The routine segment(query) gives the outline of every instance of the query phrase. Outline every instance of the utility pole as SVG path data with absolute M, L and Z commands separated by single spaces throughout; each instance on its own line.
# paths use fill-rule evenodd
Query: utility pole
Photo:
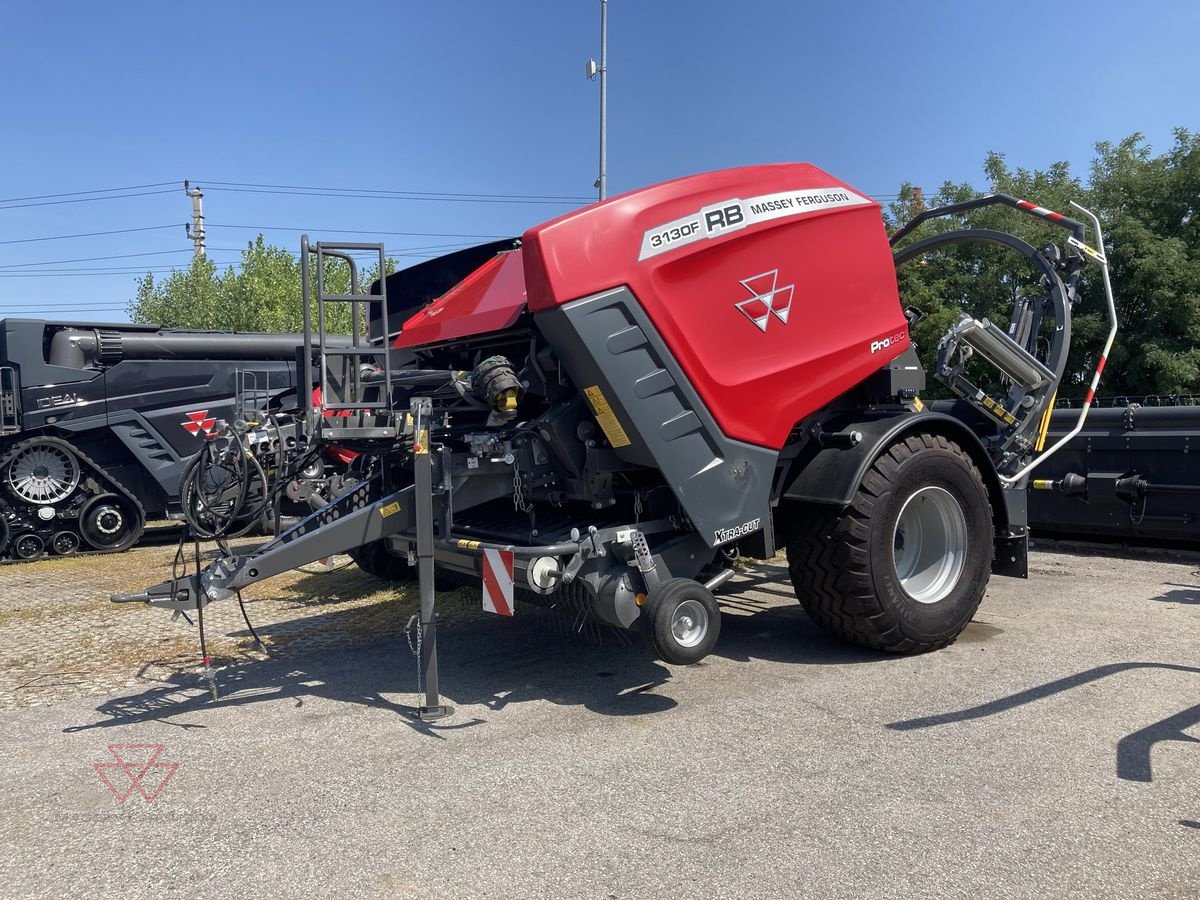
M 598 73 L 600 85 L 600 135 L 599 158 L 599 176 L 595 184 L 598 189 L 598 196 L 601 201 L 607 197 L 606 172 L 606 86 L 607 64 L 607 0 L 601 0 L 601 38 L 600 61 L 598 67 L 595 61 L 589 58 L 586 69 L 588 80 L 593 80 Z
M 206 248 L 205 241 L 204 219 L 203 210 L 203 194 L 199 187 L 192 188 L 186 179 L 183 184 L 186 195 L 192 199 L 192 223 L 185 225 L 185 233 L 194 243 L 194 258 L 204 257 Z

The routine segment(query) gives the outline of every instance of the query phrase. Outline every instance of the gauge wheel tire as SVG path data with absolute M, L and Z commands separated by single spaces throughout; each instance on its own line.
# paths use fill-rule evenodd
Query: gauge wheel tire
M 45 545 L 41 537 L 33 533 L 26 533 L 15 538 L 12 545 L 14 557 L 21 560 L 31 560 L 43 556 Z
M 63 530 L 55 533 L 51 538 L 49 542 L 49 547 L 56 555 L 63 556 L 67 556 L 72 555 L 78 551 L 80 547 L 81 540 L 79 535 L 72 531 Z
M 660 583 L 648 593 L 642 608 L 642 637 L 660 660 L 677 665 L 690 665 L 700 661 L 713 650 L 720 634 L 721 614 L 712 592 L 694 580 L 682 578 L 671 578 Z
M 957 443 L 941 435 L 916 434 L 895 442 L 872 464 L 850 504 L 843 509 L 822 504 L 793 504 L 788 511 L 787 559 L 796 595 L 810 617 L 822 628 L 852 643 L 889 652 L 919 653 L 950 645 L 968 624 L 981 603 L 990 574 L 993 550 L 993 530 L 988 493 L 975 462 Z
M 144 525 L 140 512 L 127 500 L 114 493 L 96 495 L 88 500 L 80 510 L 79 527 L 83 540 L 94 549 L 109 552 L 124 550 L 135 544 L 141 535 Z

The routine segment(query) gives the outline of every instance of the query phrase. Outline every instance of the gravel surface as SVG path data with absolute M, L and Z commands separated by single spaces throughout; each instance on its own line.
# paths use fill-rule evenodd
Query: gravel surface
M 170 576 L 177 545 L 144 547 L 122 554 L 77 556 L 0 567 L 0 709 L 25 707 L 152 683 L 197 663 L 200 654 L 197 631 L 164 611 L 147 609 L 143 604 L 113 604 L 111 594 L 139 590 Z M 312 650 L 359 645 L 365 639 L 397 634 L 415 609 L 415 592 L 386 585 L 360 571 L 345 555 L 330 560 L 330 568 L 315 563 L 244 591 L 248 616 L 268 650 Z M 209 654 L 218 664 L 267 659 L 255 645 L 236 603 L 217 603 L 205 611 Z M 474 614 L 474 605 L 453 594 L 443 596 L 442 613 L 453 619 Z M 215 545 L 202 544 L 202 559 L 215 551 Z M 254 547 L 256 539 L 234 542 L 237 547 Z M 194 549 L 188 545 L 187 562 L 194 562 Z
M 638 644 L 585 645 L 560 633 L 555 616 L 521 606 L 513 620 L 479 619 L 460 597 L 461 621 L 440 631 L 443 690 L 456 715 L 431 727 L 404 715 L 416 687 L 414 663 L 400 634 L 409 600 L 351 597 L 343 575 L 303 577 L 255 600 L 251 615 L 280 629 L 351 632 L 339 646 L 281 642 L 270 658 L 230 655 L 219 675 L 223 699 L 213 704 L 190 663 L 140 675 L 164 635 L 186 646 L 195 633 L 160 611 L 122 606 L 112 628 L 142 638 L 104 664 L 136 684 L 116 692 L 0 712 L 0 773 L 7 795 L 0 820 L 0 894 L 7 896 L 189 897 L 300 896 L 323 897 L 1198 897 L 1200 886 L 1200 562 L 1193 558 L 1052 550 L 1034 552 L 1030 580 L 994 579 L 976 620 L 953 647 L 921 657 L 891 657 L 836 644 L 799 611 L 776 566 L 749 569 L 730 585 L 722 638 L 710 659 L 689 669 L 655 663 Z M 85 617 L 108 583 L 80 570 L 57 596 Z M 43 590 L 33 568 L 0 572 L 5 612 L 27 610 L 10 597 Z M 363 603 L 382 605 L 370 629 L 347 629 Z M 99 775 L 127 794 L 133 771 L 147 793 L 119 802 Z M 42 652 L 10 647 L 12 622 L 2 625 L 5 679 L 14 654 Z M 221 629 L 239 641 L 237 605 L 223 604 Z

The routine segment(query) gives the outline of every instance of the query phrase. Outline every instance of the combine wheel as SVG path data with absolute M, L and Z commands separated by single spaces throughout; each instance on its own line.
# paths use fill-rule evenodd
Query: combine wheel
M 142 530 L 140 517 L 127 501 L 115 494 L 99 494 L 86 502 L 80 512 L 79 525 L 83 538 L 89 545 L 98 550 L 111 551 L 125 549 L 136 541 Z
M 24 560 L 30 560 L 41 556 L 44 550 L 44 541 L 36 534 L 29 533 L 20 536 L 13 542 L 13 553 L 16 558 Z
M 23 448 L 9 462 L 5 476 L 9 488 L 16 497 L 25 502 L 37 505 L 55 504 L 64 501 L 74 492 L 80 481 L 81 469 L 78 457 L 64 444 L 57 441 L 37 441 Z
M 973 461 L 956 443 L 939 435 L 917 434 L 896 442 L 872 465 L 849 506 L 844 509 L 818 504 L 796 504 L 789 509 L 787 556 L 795 593 L 811 618 L 828 631 L 857 644 L 894 652 L 923 652 L 951 644 L 971 620 L 981 601 L 990 573 L 992 557 L 992 525 L 988 492 Z
M 57 532 L 53 535 L 50 541 L 50 546 L 54 553 L 61 556 L 66 556 L 75 553 L 79 548 L 81 542 L 79 535 L 74 532 L 65 530 Z
M 662 582 L 648 593 L 642 609 L 642 633 L 646 642 L 659 658 L 666 662 L 678 665 L 688 665 L 698 662 L 711 652 L 719 636 L 721 620 L 719 608 L 711 592 L 700 583 L 687 578 L 672 578 Z
M 0 557 L 2 557 L 6 551 L 11 531 L 8 521 L 0 514 Z

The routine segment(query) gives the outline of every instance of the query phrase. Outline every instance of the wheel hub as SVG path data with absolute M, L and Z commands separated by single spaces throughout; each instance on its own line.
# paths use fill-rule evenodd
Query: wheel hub
M 98 530 L 104 534 L 109 535 L 116 533 L 121 528 L 123 520 L 120 511 L 113 507 L 108 507 L 99 511 L 96 516 L 96 526 Z
M 893 539 L 893 559 L 896 575 L 905 593 L 918 603 L 931 604 L 941 601 L 953 591 L 965 567 L 967 540 L 966 518 L 958 499 L 944 488 L 929 485 L 913 493 L 905 502 L 896 523 Z
M 33 444 L 19 452 L 9 465 L 7 479 L 9 487 L 16 496 L 26 502 L 39 505 L 55 504 L 68 498 L 78 485 L 80 478 L 80 468 L 74 455 L 66 448 L 53 444 Z
M 677 643 L 683 647 L 692 647 L 698 645 L 705 637 L 708 630 L 708 613 L 702 604 L 695 600 L 688 599 L 684 601 L 677 606 L 672 615 L 671 627 L 672 633 Z

